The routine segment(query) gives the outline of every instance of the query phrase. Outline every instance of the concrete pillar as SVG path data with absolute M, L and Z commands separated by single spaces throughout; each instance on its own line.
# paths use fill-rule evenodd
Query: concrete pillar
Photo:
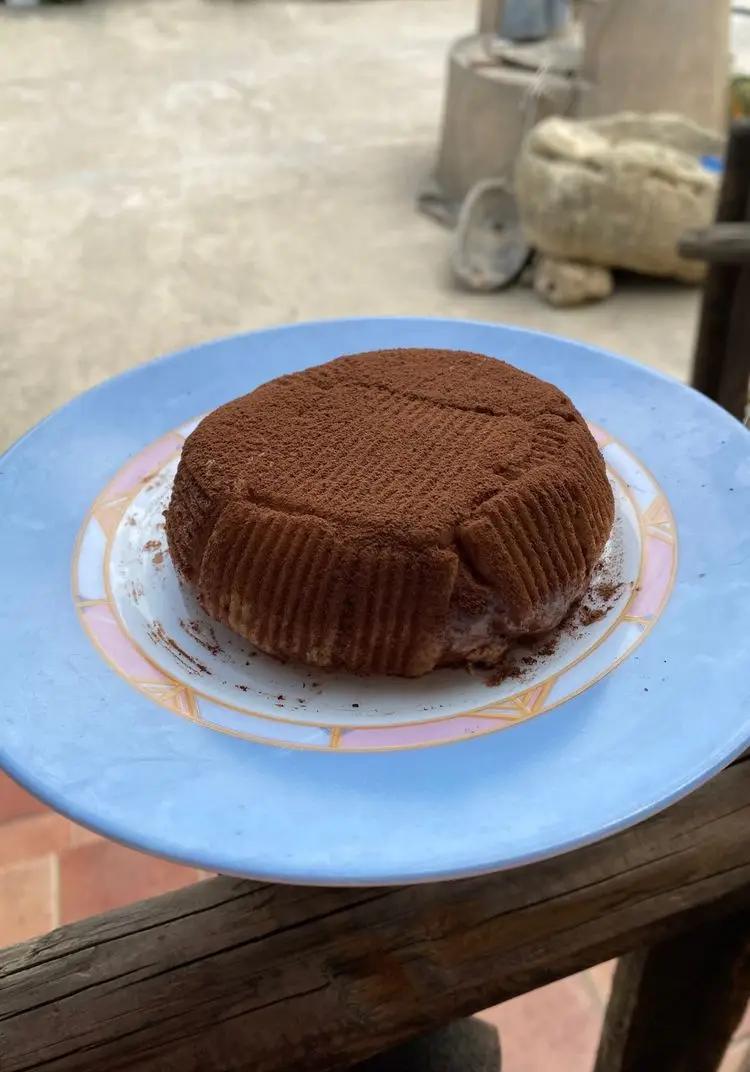
M 586 117 L 604 115 L 623 110 L 676 112 L 714 130 L 723 130 L 727 124 L 728 106 L 730 0 L 606 0 L 584 7 L 585 47 L 582 74 L 586 87 L 580 102 L 580 115 Z

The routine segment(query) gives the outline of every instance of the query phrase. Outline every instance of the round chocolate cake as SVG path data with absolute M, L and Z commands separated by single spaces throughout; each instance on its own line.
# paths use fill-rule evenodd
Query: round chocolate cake
M 195 590 L 206 612 L 269 653 L 321 667 L 415 676 L 439 666 L 469 663 L 497 666 L 513 640 L 553 629 L 585 590 L 611 530 L 615 506 L 602 457 L 582 417 L 561 390 L 498 360 L 462 351 L 403 349 L 348 356 L 271 382 L 207 415 L 185 442 L 166 519 L 170 553 L 179 572 Z

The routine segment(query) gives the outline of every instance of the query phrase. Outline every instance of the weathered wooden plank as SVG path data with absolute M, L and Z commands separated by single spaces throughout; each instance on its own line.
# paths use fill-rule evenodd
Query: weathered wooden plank
M 436 1026 L 664 936 L 674 928 L 748 903 L 750 884 L 747 832 L 750 815 L 750 764 L 743 761 L 665 813 L 601 844 L 515 871 L 458 882 L 394 889 L 309 889 L 269 885 L 222 878 L 63 929 L 0 954 L 0 1067 L 3 1072 L 124 1072 L 214 1072 L 315 1070 L 347 1065 Z
M 750 378 L 750 265 L 745 264 L 740 268 L 735 287 L 734 299 L 730 314 L 725 354 L 719 382 L 717 402 L 740 421 L 744 418 L 748 397 L 748 390 Z
M 646 949 L 638 950 L 619 960 L 594 1072 L 715 1072 L 744 1011 L 750 992 L 750 913 L 745 912 L 696 927 Z
M 706 281 L 693 365 L 692 385 L 714 400 L 718 400 L 721 375 L 727 348 L 730 317 L 740 272 L 739 265 L 716 263 L 710 266 Z M 748 200 L 750 196 L 750 120 L 738 120 L 732 125 L 716 220 L 718 224 L 745 222 L 748 218 Z
M 708 262 L 737 265 L 750 262 L 750 223 L 717 223 L 705 228 L 695 229 L 685 232 L 679 243 L 679 254 L 686 258 L 703 260 Z

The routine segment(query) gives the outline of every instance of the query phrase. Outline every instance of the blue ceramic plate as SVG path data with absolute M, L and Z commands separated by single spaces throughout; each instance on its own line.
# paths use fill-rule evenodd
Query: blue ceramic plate
M 222 341 L 163 359 L 103 384 L 50 417 L 5 454 L 0 479 L 0 559 L 4 566 L 0 637 L 5 655 L 0 723 L 0 763 L 11 775 L 57 810 L 125 844 L 209 870 L 300 883 L 392 883 L 460 876 L 511 867 L 599 839 L 664 807 L 710 777 L 750 744 L 750 685 L 744 672 L 750 621 L 750 439 L 743 427 L 699 394 L 639 366 L 569 341 L 486 324 L 406 319 L 346 321 L 293 326 Z M 415 682 L 321 674 L 270 660 L 207 620 L 174 575 L 164 541 L 162 513 L 183 439 L 201 414 L 267 380 L 347 352 L 414 345 L 469 349 L 495 355 L 554 382 L 571 396 L 602 446 L 617 501 L 617 521 L 604 563 L 618 590 L 605 616 L 582 624 L 556 651 L 510 682 L 492 686 L 461 671 L 442 671 Z

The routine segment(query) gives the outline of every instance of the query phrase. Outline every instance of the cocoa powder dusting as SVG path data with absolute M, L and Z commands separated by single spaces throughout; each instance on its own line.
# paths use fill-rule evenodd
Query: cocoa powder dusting
M 182 648 L 165 630 L 162 624 L 158 621 L 151 624 L 148 630 L 149 637 L 154 643 L 159 644 L 167 648 L 188 672 L 209 674 L 208 667 Z
M 205 634 L 206 627 L 199 619 L 185 620 L 180 618 L 180 624 L 185 631 L 197 642 L 203 646 L 211 655 L 216 656 L 220 654 L 221 648 L 217 642 L 215 634 L 211 626 L 207 626 L 208 638 Z
M 613 522 L 613 500 L 601 455 L 580 414 L 558 388 L 493 358 L 459 351 L 411 349 L 352 355 L 273 381 L 209 414 L 186 439 L 166 519 L 167 540 L 175 567 L 193 584 L 200 577 L 199 597 L 207 611 L 270 654 L 328 668 L 417 675 L 446 662 L 465 662 L 470 658 L 461 631 L 476 636 L 488 659 L 505 648 L 491 631 L 535 632 L 550 615 L 545 600 L 556 606 L 584 583 L 599 557 Z M 243 551 L 264 548 L 256 562 Z M 413 623 L 409 636 L 400 631 L 404 621 Z
M 623 589 L 623 583 L 610 580 L 594 586 L 594 593 L 596 598 L 603 603 L 610 603 L 619 597 Z
M 526 638 L 523 642 L 524 655 L 520 657 L 515 649 L 510 649 L 504 664 L 490 672 L 485 678 L 485 683 L 493 688 L 506 680 L 522 678 L 536 671 L 544 661 L 556 653 L 563 640 L 577 636 L 582 629 L 604 619 L 609 613 L 626 588 L 625 584 L 612 579 L 606 579 L 592 584 L 582 598 L 575 603 L 558 627 L 545 635 L 532 639 Z M 602 573 L 603 567 L 601 563 L 593 573 L 595 578 Z

